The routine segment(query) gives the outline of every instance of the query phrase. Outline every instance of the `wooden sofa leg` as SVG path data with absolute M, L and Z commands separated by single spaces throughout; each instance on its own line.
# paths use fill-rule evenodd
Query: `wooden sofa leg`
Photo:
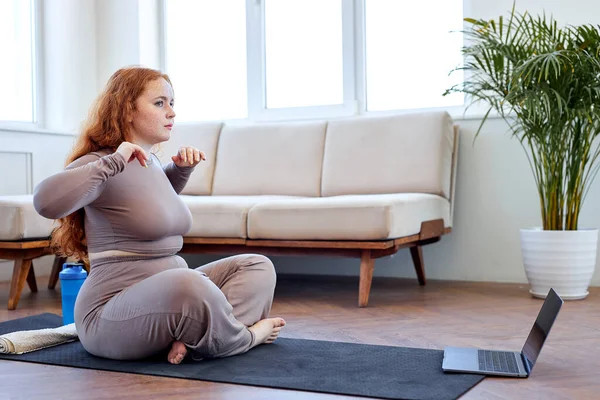
M 27 282 L 31 292 L 38 292 L 37 284 L 34 270 L 33 261 L 32 264 L 29 270 L 27 277 Z
M 410 247 L 411 256 L 414 264 L 415 269 L 418 279 L 420 285 L 425 285 L 426 283 L 422 251 L 422 247 L 418 245 L 416 246 Z
M 51 272 L 49 277 L 48 286 L 49 289 L 54 289 L 57 283 L 59 278 L 59 274 L 62 268 L 63 263 L 66 262 L 66 258 L 55 256 Z
M 27 280 L 32 263 L 32 259 L 19 259 L 15 260 L 12 278 L 10 287 L 8 303 L 8 310 L 13 310 L 17 307 L 21 293 L 24 287 Z
M 361 256 L 360 274 L 359 287 L 359 298 L 358 307 L 366 307 L 368 303 L 371 286 L 375 260 L 372 256 L 371 250 L 363 250 Z

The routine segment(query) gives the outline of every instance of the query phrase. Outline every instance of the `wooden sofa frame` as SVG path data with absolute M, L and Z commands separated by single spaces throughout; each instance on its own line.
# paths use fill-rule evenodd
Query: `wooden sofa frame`
M 367 307 L 370 292 L 375 261 L 378 258 L 394 254 L 401 248 L 409 248 L 411 253 L 419 284 L 425 285 L 426 281 L 422 251 L 422 246 L 439 241 L 442 235 L 452 232 L 450 227 L 445 228 L 443 219 L 422 222 L 419 234 L 394 239 L 375 241 L 302 241 L 280 240 L 229 239 L 211 238 L 184 238 L 184 244 L 180 253 L 187 254 L 236 254 L 252 252 L 267 255 L 322 255 L 361 258 L 360 267 L 358 307 Z
M 376 241 L 301 241 L 279 240 L 260 240 L 228 238 L 201 238 L 185 237 L 181 254 L 238 254 L 251 252 L 267 255 L 322 255 L 361 258 L 360 267 L 358 307 L 367 307 L 370 292 L 375 260 L 382 257 L 394 254 L 400 249 L 409 247 L 419 284 L 425 285 L 426 281 L 422 251 L 422 246 L 439 241 L 441 236 L 451 232 L 451 228 L 445 228 L 442 219 L 422 222 L 420 233 L 413 235 L 395 239 Z M 28 240 L 20 241 L 0 242 L 0 259 L 14 260 L 14 264 L 7 306 L 8 310 L 15 310 L 26 282 L 33 293 L 38 291 L 33 264 L 34 259 L 52 253 L 49 240 Z M 58 275 L 65 258 L 55 256 L 48 284 L 48 289 L 54 289 L 58 280 Z

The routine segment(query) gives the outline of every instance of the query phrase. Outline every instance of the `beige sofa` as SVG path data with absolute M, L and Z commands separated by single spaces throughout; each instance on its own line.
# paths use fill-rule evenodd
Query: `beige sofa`
M 359 307 L 367 306 L 375 259 L 392 254 L 404 247 L 410 248 L 420 285 L 425 283 L 421 246 L 438 240 L 452 229 L 458 142 L 458 130 L 446 112 L 425 113 L 370 117 L 359 117 L 322 121 L 262 123 L 225 123 L 217 122 L 176 125 L 170 141 L 162 145 L 158 155 L 165 164 L 181 145 L 192 145 L 206 152 L 207 160 L 196 168 L 181 196 L 193 215 L 193 226 L 184 239 L 183 253 L 207 253 L 230 254 L 248 252 L 267 254 L 321 254 L 360 258 Z M 31 205 L 31 196 L 0 198 L 0 247 L 9 243 L 26 243 L 49 234 L 52 223 L 37 215 Z M 24 285 L 23 273 L 17 277 L 16 288 Z

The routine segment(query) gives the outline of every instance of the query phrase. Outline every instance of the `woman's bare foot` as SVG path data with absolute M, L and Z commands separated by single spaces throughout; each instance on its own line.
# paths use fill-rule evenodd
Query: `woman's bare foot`
M 168 354 L 167 358 L 170 364 L 178 364 L 182 362 L 187 353 L 187 349 L 182 341 L 174 341 Z
M 255 340 L 252 347 L 265 343 L 266 344 L 272 343 L 278 336 L 282 328 L 286 323 L 284 319 L 277 317 L 275 318 L 269 318 L 261 320 L 256 323 L 248 328 L 254 335 Z

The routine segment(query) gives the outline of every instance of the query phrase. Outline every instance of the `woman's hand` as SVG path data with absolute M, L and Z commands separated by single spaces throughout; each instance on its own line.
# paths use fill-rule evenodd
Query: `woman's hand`
M 197 164 L 201 161 L 206 159 L 204 153 L 193 147 L 188 146 L 186 147 L 181 147 L 176 155 L 172 157 L 174 164 L 179 167 L 189 167 L 193 166 Z
M 122 155 L 126 159 L 128 163 L 136 159 L 142 166 L 147 167 L 146 162 L 149 158 L 143 148 L 138 145 L 128 142 L 122 142 L 116 151 Z

